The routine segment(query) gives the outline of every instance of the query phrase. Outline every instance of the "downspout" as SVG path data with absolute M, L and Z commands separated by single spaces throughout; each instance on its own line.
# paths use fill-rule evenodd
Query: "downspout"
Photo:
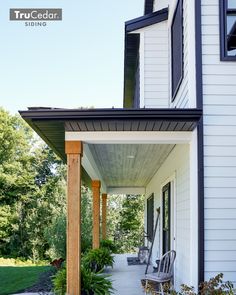
M 203 122 L 203 116 L 198 123 L 198 279 L 199 283 L 204 281 L 205 254 L 204 249 L 204 145 Z M 196 45 L 196 90 L 197 104 L 197 108 L 203 109 L 203 96 L 202 73 L 202 39 L 201 16 L 201 0 L 195 0 L 195 33 L 196 37 L 195 41 Z

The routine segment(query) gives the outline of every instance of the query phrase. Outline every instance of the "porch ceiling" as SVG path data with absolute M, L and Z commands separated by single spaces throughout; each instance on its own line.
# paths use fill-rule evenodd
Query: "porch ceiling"
M 158 170 L 174 147 L 172 144 L 119 144 L 90 144 L 89 148 L 105 182 L 107 187 L 145 187 L 151 179 L 154 174 Z

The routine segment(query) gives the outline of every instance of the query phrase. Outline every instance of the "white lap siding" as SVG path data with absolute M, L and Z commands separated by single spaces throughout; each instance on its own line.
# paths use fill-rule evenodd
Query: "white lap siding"
M 181 283 L 187 283 L 191 284 L 190 272 L 190 180 L 189 145 L 176 145 L 164 163 L 151 180 L 146 189 L 146 195 L 147 199 L 154 192 L 154 208 L 161 206 L 161 200 L 162 196 L 161 192 L 162 186 L 169 177 L 175 176 L 176 199 L 172 201 L 173 206 L 175 206 L 176 214 L 175 221 L 172 222 L 173 227 L 176 229 L 175 236 L 176 249 L 177 255 L 175 267 L 175 284 L 178 289 Z M 153 252 L 153 262 L 155 262 L 156 258 L 160 256 L 160 246 L 161 242 L 160 227 L 156 236 Z
M 148 27 L 142 33 L 142 38 L 143 46 L 140 53 L 141 57 L 140 69 L 141 77 L 141 107 L 145 106 L 147 108 L 164 108 L 168 107 L 169 95 L 169 79 L 168 44 L 168 38 L 167 21 Z
M 171 27 L 173 15 L 176 8 L 177 1 L 173 1 L 169 7 L 169 18 L 168 20 L 146 28 L 141 30 L 140 51 L 140 103 L 141 107 L 152 108 L 164 108 L 168 107 L 175 108 L 187 108 L 196 106 L 195 71 L 195 41 L 193 31 L 194 33 L 194 2 L 185 0 L 183 0 L 183 46 L 184 50 L 183 55 L 184 63 L 183 78 L 177 94 L 174 101 L 171 103 Z M 155 11 L 168 7 L 168 1 L 163 0 L 158 2 L 158 0 L 154 2 L 154 11 Z
M 220 55 L 219 32 L 219 0 L 202 0 L 202 25 L 203 81 L 204 139 L 205 169 L 205 278 L 207 279 L 223 271 L 225 280 L 230 280 L 236 283 L 236 88 L 235 84 L 236 78 L 236 62 L 220 62 Z
M 170 0 L 154 0 L 153 11 L 157 11 L 162 9 L 168 7 L 169 1 Z

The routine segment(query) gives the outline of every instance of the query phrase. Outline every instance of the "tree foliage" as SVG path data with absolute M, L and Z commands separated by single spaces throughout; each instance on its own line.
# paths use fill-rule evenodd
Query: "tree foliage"
M 13 116 L 4 110 L 0 108 L 0 255 L 7 255 L 13 257 L 23 257 L 35 260 L 41 259 L 65 257 L 66 249 L 66 167 L 50 148 L 34 135 L 30 127 L 18 116 Z M 116 241 L 120 251 L 131 251 L 141 243 L 143 226 L 143 198 L 139 196 L 110 196 L 108 200 L 108 237 Z M 91 191 L 82 185 L 81 220 L 82 251 L 84 252 L 91 248 L 92 240 L 92 200 Z
M 45 254 L 49 246 L 45 238 L 44 231 L 52 222 L 52 216 L 60 216 L 65 209 L 65 166 L 48 147 L 39 140 L 35 138 L 31 130 L 19 116 L 12 116 L 1 108 L 0 110 L 0 213 L 0 253 L 4 255 L 19 256 L 30 258 L 34 260 L 45 258 Z
M 114 240 L 120 252 L 131 252 L 136 251 L 136 248 L 141 245 L 143 241 L 144 219 L 144 196 L 129 195 L 123 196 L 118 195 L 109 197 L 108 220 L 108 237 Z

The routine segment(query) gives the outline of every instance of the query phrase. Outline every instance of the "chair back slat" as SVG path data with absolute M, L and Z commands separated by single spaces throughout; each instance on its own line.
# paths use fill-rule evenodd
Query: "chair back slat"
M 176 251 L 172 250 L 170 251 L 169 251 L 162 256 L 159 263 L 157 275 L 160 276 L 160 274 L 164 277 L 168 277 L 172 275 L 174 262 L 176 257 Z

